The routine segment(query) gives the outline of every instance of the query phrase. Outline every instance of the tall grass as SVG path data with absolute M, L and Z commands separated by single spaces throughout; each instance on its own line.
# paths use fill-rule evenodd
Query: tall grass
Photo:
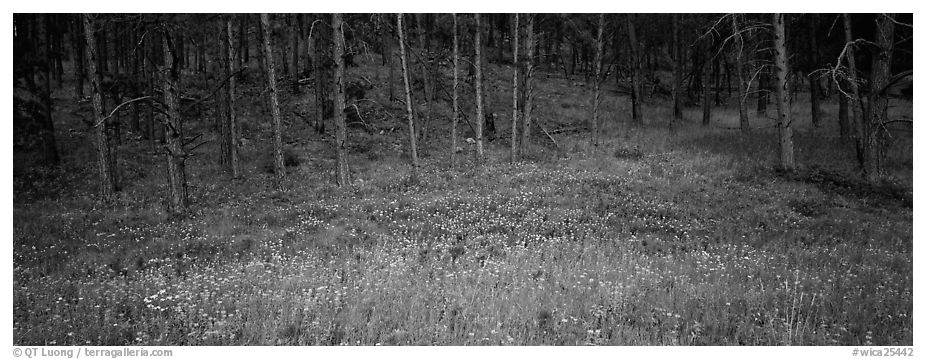
M 116 202 L 94 202 L 88 172 L 64 184 L 51 181 L 14 186 L 14 343 L 18 345 L 541 345 L 912 345 L 912 154 L 903 149 L 891 153 L 893 182 L 880 187 L 859 183 L 845 148 L 822 131 L 799 131 L 795 142 L 802 167 L 795 175 L 774 172 L 774 132 L 759 129 L 750 135 L 686 122 L 670 130 L 667 114 L 657 102 L 646 107 L 650 123 L 628 123 L 625 99 L 611 95 L 602 106 L 608 117 L 602 146 L 590 148 L 584 131 L 557 136 L 558 148 L 536 146 L 530 161 L 507 165 L 504 139 L 488 145 L 489 163 L 478 172 L 465 162 L 456 170 L 448 168 L 442 135 L 434 138 L 419 181 L 410 181 L 400 135 L 356 134 L 366 140 L 351 154 L 356 184 L 346 191 L 333 187 L 324 143 L 311 141 L 293 146 L 304 161 L 289 177 L 288 193 L 274 192 L 256 160 L 249 162 L 247 179 L 228 181 L 208 159 L 192 158 L 194 207 L 184 218 L 169 217 L 154 199 L 164 185 L 142 167 Z M 547 127 L 580 126 L 587 117 L 586 91 L 565 80 L 541 80 L 539 117 Z M 263 151 L 259 141 L 244 154 Z M 717 124 L 733 114 L 720 110 Z

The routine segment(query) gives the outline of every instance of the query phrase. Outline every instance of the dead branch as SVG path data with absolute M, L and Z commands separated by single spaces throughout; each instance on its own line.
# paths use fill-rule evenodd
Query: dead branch
M 357 114 L 358 118 L 365 128 L 370 129 L 371 126 L 364 121 L 364 119 L 363 119 L 359 109 L 356 105 L 357 104 L 352 104 L 349 106 L 352 106 Z
M 183 145 L 184 147 L 200 138 L 201 137 L 203 136 L 203 133 L 200 133 L 189 140 L 184 142 Z
M 205 140 L 194 146 L 186 151 L 184 157 L 191 157 L 195 155 L 194 151 L 199 147 L 207 143 L 211 142 L 211 140 Z
M 237 75 L 249 67 L 243 66 L 239 70 L 229 75 L 214 88 L 208 95 L 197 100 L 183 108 L 180 112 L 185 112 L 191 109 L 199 104 L 215 95 L 220 89 L 224 87 L 227 82 L 233 77 Z
M 120 108 L 130 103 L 131 103 L 153 97 L 149 95 L 129 100 L 120 104 L 113 109 L 109 115 L 103 118 L 92 126 L 95 127 L 99 126 L 111 118 L 117 113 Z
M 898 21 L 890 16 L 889 16 L 886 14 L 880 14 L 883 16 L 888 19 L 895 24 L 911 28 L 913 28 L 913 24 L 909 24 Z
M 547 132 L 540 121 L 534 121 L 537 125 L 547 137 L 554 145 L 557 150 L 560 151 L 560 148 L 555 140 L 548 131 Z

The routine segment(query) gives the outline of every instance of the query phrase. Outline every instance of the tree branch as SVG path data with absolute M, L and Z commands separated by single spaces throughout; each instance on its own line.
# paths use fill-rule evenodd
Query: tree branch
M 194 150 L 195 150 L 199 147 L 207 143 L 211 142 L 211 140 L 205 140 L 196 145 L 189 149 L 185 151 L 185 157 L 189 157 L 195 155 Z
M 185 112 L 198 105 L 199 104 L 215 95 L 220 89 L 224 87 L 227 82 L 233 77 L 237 75 L 249 67 L 244 66 L 237 71 L 229 75 L 214 88 L 208 95 L 197 100 L 183 108 L 180 112 Z
M 154 96 L 149 95 L 129 100 L 120 104 L 113 109 L 109 115 L 103 118 L 95 124 L 94 123 L 93 127 L 97 127 L 99 126 L 114 116 L 118 111 L 122 107 L 130 103 L 138 101 L 148 99 Z
M 881 15 L 888 19 L 895 24 L 908 27 L 910 28 L 914 28 L 912 24 L 909 24 L 898 21 L 890 16 L 887 15 L 887 14 L 883 14 Z

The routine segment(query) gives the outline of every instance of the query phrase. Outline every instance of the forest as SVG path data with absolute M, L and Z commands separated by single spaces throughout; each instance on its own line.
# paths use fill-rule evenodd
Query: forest
M 410 14 L 116 14 L 13 14 L 13 344 L 22 345 L 913 345 L 913 14 L 705 14 L 414 13 Z

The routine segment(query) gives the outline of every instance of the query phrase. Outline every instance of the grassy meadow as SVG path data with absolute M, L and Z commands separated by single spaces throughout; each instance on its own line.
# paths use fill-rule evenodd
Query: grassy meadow
M 378 59 L 365 59 L 349 72 L 373 84 L 361 109 L 372 130 L 351 127 L 349 137 L 354 186 L 342 190 L 333 185 L 334 152 L 328 135 L 319 135 L 297 117 L 286 118 L 288 153 L 300 162 L 287 174 L 287 192 L 274 191 L 267 171 L 271 131 L 258 75 L 244 82 L 240 108 L 246 141 L 242 148 L 245 178 L 232 181 L 217 163 L 217 144 L 202 147 L 187 163 L 192 209 L 181 217 L 165 212 L 166 177 L 162 150 L 132 136 L 118 149 L 122 190 L 112 202 L 97 202 L 91 133 L 75 118 L 90 105 L 72 103 L 71 88 L 55 92 L 64 121 L 56 126 L 64 165 L 55 169 L 14 165 L 13 242 L 13 343 L 23 345 L 912 345 L 913 278 L 912 233 L 912 133 L 893 133 L 884 183 L 869 186 L 857 176 L 850 146 L 837 138 L 835 97 L 824 103 L 825 127 L 811 130 L 804 92 L 795 99 L 797 172 L 775 171 L 776 139 L 772 120 L 751 115 L 757 129 L 748 135 L 724 127 L 738 124 L 733 106 L 714 109 L 714 127 L 700 127 L 700 108 L 687 108 L 685 122 L 670 128 L 668 99 L 653 97 L 645 107 L 646 122 L 630 121 L 628 97 L 609 84 L 605 87 L 603 144 L 593 149 L 584 130 L 555 133 L 555 147 L 539 136 L 525 160 L 510 165 L 507 154 L 511 95 L 507 67 L 489 67 L 490 109 L 499 115 L 497 139 L 487 145 L 487 164 L 474 169 L 471 146 L 463 141 L 459 164 L 449 164 L 449 106 L 442 102 L 434 111 L 419 181 L 410 180 L 402 103 L 390 103 Z M 535 114 L 547 130 L 583 126 L 590 117 L 591 88 L 577 80 L 539 75 Z M 283 106 L 312 114 L 312 95 L 285 95 Z M 209 112 L 188 120 L 188 133 L 209 132 Z M 894 99 L 896 113 L 912 112 L 912 103 Z

